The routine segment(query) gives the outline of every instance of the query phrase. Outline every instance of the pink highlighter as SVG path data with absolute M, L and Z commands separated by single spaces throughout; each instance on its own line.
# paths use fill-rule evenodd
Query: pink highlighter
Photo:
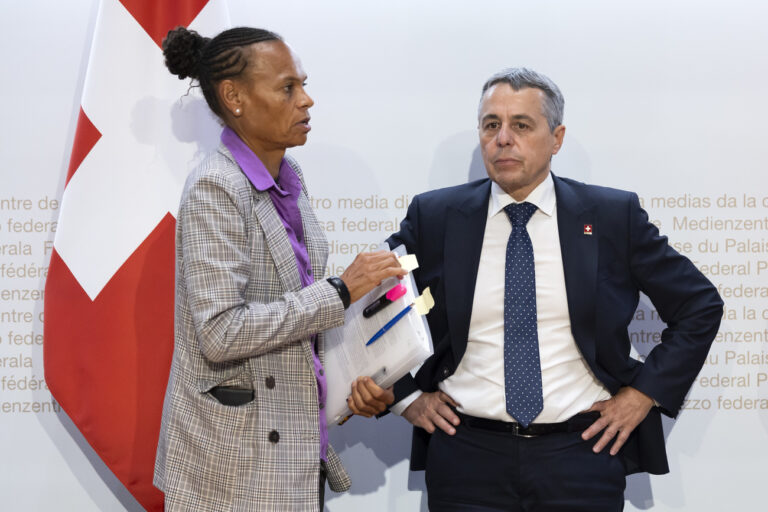
M 403 284 L 398 284 L 365 308 L 363 311 L 363 315 L 365 318 L 369 318 L 403 296 L 407 290 Z

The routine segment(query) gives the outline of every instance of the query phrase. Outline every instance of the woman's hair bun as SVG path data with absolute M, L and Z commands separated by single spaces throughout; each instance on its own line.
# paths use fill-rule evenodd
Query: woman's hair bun
M 202 56 L 203 47 L 207 44 L 210 39 L 202 36 L 195 31 L 186 29 L 185 27 L 180 26 L 169 31 L 165 39 L 163 40 L 162 47 L 165 58 L 165 63 L 170 72 L 175 75 L 180 79 L 184 79 L 188 77 L 195 79 L 199 78 L 199 67 Z

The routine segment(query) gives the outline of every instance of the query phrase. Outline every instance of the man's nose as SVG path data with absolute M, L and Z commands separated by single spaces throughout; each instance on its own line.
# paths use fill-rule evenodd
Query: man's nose
M 514 145 L 515 141 L 514 138 L 514 134 L 507 126 L 502 126 L 500 130 L 498 131 L 497 136 L 497 145 L 502 146 Z

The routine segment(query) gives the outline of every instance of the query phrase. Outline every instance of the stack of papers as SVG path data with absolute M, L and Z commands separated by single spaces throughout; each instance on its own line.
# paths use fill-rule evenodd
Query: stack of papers
M 401 281 L 395 278 L 388 279 L 364 297 L 351 305 L 345 313 L 345 325 L 325 332 L 325 360 L 324 364 L 328 388 L 326 411 L 329 426 L 334 425 L 351 413 L 345 400 L 350 396 L 352 384 L 358 376 L 370 376 L 380 387 L 387 388 L 424 361 L 433 353 L 432 340 L 425 316 L 432 304 L 428 288 L 420 298 L 411 271 L 418 266 L 414 255 L 406 255 L 403 245 L 392 250 L 400 257 L 401 265 L 410 271 Z M 369 318 L 363 317 L 363 310 L 397 284 L 405 284 L 407 291 L 403 296 Z M 415 306 L 371 345 L 365 345 L 384 325 L 411 304 Z

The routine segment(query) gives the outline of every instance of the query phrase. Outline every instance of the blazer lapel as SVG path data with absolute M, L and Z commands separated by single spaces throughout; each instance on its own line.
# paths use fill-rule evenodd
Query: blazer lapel
M 490 180 L 488 180 L 463 202 L 448 209 L 446 220 L 446 228 L 444 250 L 444 271 L 446 312 L 455 361 L 458 363 L 466 348 L 467 339 L 480 257 L 481 253 L 487 216 L 488 201 L 490 193 Z
M 328 255 L 328 242 L 319 224 L 306 196 L 303 194 L 299 197 L 298 204 L 302 219 L 305 243 L 309 256 L 313 274 L 315 281 L 322 279 L 325 274 Z
M 557 204 L 558 227 L 565 279 L 566 291 L 572 334 L 585 359 L 591 363 L 595 363 L 595 296 L 597 284 L 598 252 L 598 240 L 600 226 L 596 224 L 596 214 L 594 206 L 587 204 L 576 194 L 571 185 L 553 174 Z
M 315 280 L 322 279 L 325 275 L 328 253 L 328 244 L 327 239 L 308 200 L 309 196 L 303 176 L 303 172 L 298 164 L 292 156 L 286 154 L 285 159 L 299 179 L 302 192 L 298 199 L 298 205 L 301 216 L 304 235 L 304 242 L 308 252 L 313 273 Z
M 264 233 L 267 249 L 275 264 L 280 283 L 284 291 L 297 291 L 302 288 L 294 253 L 284 227 L 278 213 L 266 191 L 259 191 L 251 185 L 250 189 L 252 196 L 252 212 Z M 239 167 L 231 153 L 222 142 L 218 147 L 218 151 L 235 165 Z M 243 177 L 247 182 L 247 178 L 243 173 Z
M 302 287 L 294 253 L 284 226 L 267 192 L 260 192 L 253 188 L 254 194 L 253 211 L 263 231 L 269 252 L 275 264 L 279 280 L 285 291 L 299 291 Z
M 324 279 L 328 254 L 328 245 L 327 240 L 318 222 L 314 212 L 309 202 L 306 187 L 301 169 L 292 157 L 286 156 L 287 161 L 300 180 L 302 191 L 298 199 L 298 206 L 301 215 L 304 237 L 304 242 L 310 259 L 314 280 Z M 302 343 L 303 352 L 308 365 L 314 368 L 314 353 L 311 343 Z M 318 334 L 317 351 L 322 364 L 324 364 L 324 353 L 323 332 Z
M 325 274 L 325 269 L 328 253 L 328 245 L 327 240 L 307 199 L 303 192 L 298 199 L 298 205 L 301 213 L 305 244 L 307 249 L 313 274 L 315 281 L 323 279 Z M 304 354 L 308 364 L 313 368 L 313 351 L 311 343 L 302 343 Z M 318 333 L 319 341 L 317 345 L 318 355 L 323 365 L 325 360 L 322 332 Z

